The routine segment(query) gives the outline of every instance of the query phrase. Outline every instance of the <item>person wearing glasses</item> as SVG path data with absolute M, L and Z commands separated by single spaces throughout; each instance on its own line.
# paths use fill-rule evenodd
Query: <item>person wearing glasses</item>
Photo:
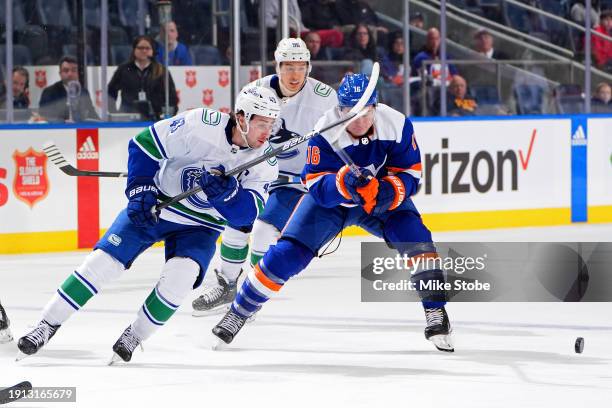
M 137 36 L 132 43 L 132 51 L 129 61 L 118 66 L 107 88 L 109 99 L 109 112 L 140 113 L 142 119 L 154 121 L 164 117 L 165 92 L 164 79 L 166 68 L 155 59 L 155 42 L 150 36 Z M 178 102 L 174 83 L 171 74 L 169 80 L 169 101 L 170 111 L 165 114 L 171 116 L 178 111 Z M 116 103 L 119 93 L 121 93 L 121 105 L 117 111 Z
M 275 51 L 276 73 L 257 80 L 252 84 L 272 90 L 281 101 L 281 114 L 270 139 L 272 146 L 277 147 L 296 137 L 309 133 L 324 112 L 334 106 L 336 93 L 331 87 L 309 76 L 311 69 L 311 55 L 304 41 L 298 38 L 287 38 L 280 41 Z M 302 169 L 307 158 L 307 147 L 305 143 L 296 148 L 278 156 L 279 177 L 269 188 L 270 198 L 253 226 L 252 232 L 250 265 L 256 265 L 268 248 L 275 243 L 294 208 L 306 191 L 300 176 Z M 203 316 L 224 312 L 236 295 L 237 282 L 249 252 L 248 239 L 252 230 L 233 226 L 223 231 L 221 247 L 221 266 L 216 272 L 218 283 L 205 289 L 202 295 L 193 301 L 194 316 Z

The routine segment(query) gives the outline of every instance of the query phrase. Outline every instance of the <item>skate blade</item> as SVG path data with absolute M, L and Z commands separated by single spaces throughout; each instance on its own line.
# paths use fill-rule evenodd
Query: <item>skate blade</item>
M 211 348 L 214 351 L 222 351 L 227 350 L 229 345 L 219 338 L 214 335 L 213 336 L 213 344 Z
M 123 360 L 118 354 L 114 353 L 113 354 L 111 358 L 108 362 L 107 365 L 109 366 L 118 365 L 115 363 L 125 363 Z
M 229 312 L 230 305 L 228 304 L 223 304 L 225 305 L 220 305 L 210 309 L 206 310 L 198 310 L 194 309 L 192 313 L 193 318 L 194 317 L 203 317 L 210 316 L 219 315 L 227 313 L 228 310 Z
M 18 353 L 15 359 L 16 362 L 18 362 L 26 358 L 32 356 L 27 354 L 26 354 L 20 351 L 18 351 Z
M 448 352 L 454 352 L 454 348 L 451 333 L 444 335 L 435 335 L 430 337 L 429 339 L 435 346 L 439 351 Z

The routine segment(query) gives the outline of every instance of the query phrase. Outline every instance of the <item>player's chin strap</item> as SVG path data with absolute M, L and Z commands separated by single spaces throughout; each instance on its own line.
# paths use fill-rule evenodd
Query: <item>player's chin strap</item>
M 240 122 L 238 118 L 236 121 L 236 126 L 238 129 L 242 139 L 246 145 L 248 149 L 253 149 L 253 148 L 249 143 L 247 137 L 247 135 L 249 131 L 251 114 L 245 112 L 244 116 L 246 124 L 246 130 L 243 130 L 240 124 Z

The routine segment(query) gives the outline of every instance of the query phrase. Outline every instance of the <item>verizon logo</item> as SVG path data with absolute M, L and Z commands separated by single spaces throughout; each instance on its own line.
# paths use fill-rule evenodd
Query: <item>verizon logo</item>
M 91 137 L 92 136 L 88 136 L 77 152 L 77 159 L 81 160 L 86 159 L 98 159 L 99 155 Z

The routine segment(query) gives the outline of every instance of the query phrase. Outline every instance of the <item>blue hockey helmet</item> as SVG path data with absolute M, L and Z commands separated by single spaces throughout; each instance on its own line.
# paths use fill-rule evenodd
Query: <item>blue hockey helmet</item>
M 369 82 L 369 78 L 364 74 L 346 74 L 343 79 L 337 91 L 338 101 L 338 107 L 354 107 L 363 94 Z M 375 105 L 377 102 L 377 93 L 375 88 L 366 105 Z

